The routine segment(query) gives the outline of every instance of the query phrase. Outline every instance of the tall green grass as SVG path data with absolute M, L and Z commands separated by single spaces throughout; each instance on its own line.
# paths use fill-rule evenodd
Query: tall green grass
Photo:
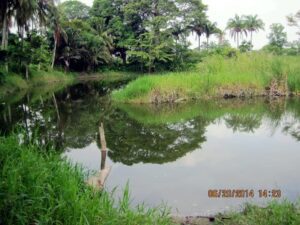
M 6 71 L 0 68 L 0 74 L 1 78 L 0 87 L 0 97 L 14 92 L 15 91 L 28 89 L 28 87 L 29 87 L 27 82 L 19 76 L 13 73 L 8 74 Z
M 42 89 L 49 85 L 58 86 L 64 86 L 73 83 L 75 79 L 75 74 L 71 73 L 66 73 L 56 70 L 43 71 L 41 70 L 30 70 L 30 77 L 28 81 L 21 76 L 11 72 L 7 72 L 2 68 L 0 68 L 1 81 L 0 84 L 0 97 L 3 97 L 12 93 L 18 91 L 36 88 L 40 88 Z
M 220 56 L 212 56 L 205 59 L 204 62 L 200 63 L 195 70 L 186 72 L 160 74 L 144 76 L 128 84 L 126 88 L 114 92 L 112 96 L 114 101 L 121 102 L 145 103 L 158 101 L 163 102 L 168 102 L 171 100 L 198 98 L 220 97 L 227 93 L 237 95 L 253 96 L 265 94 L 267 87 L 271 85 L 271 82 L 275 80 L 283 90 L 286 82 L 290 91 L 295 92 L 300 92 L 300 57 L 286 56 L 277 56 L 252 52 L 254 53 L 241 54 L 234 58 L 226 59 Z
M 75 78 L 75 75 L 71 73 L 66 73 L 56 70 L 42 71 L 35 70 L 31 71 L 31 77 L 29 83 L 32 86 L 36 86 L 54 83 L 62 83 L 66 84 L 74 82 Z
M 234 212 L 227 215 L 230 219 L 226 220 L 217 219 L 216 225 L 271 225 L 296 225 L 300 224 L 300 205 L 291 203 L 287 201 L 280 202 L 275 201 L 271 202 L 264 208 L 253 205 L 248 204 L 245 208 L 242 213 L 238 213 Z
M 0 137 L 0 224 L 12 225 L 25 224 L 56 224 L 71 225 L 84 224 L 131 225 L 138 225 L 142 224 L 157 225 L 171 224 L 170 218 L 167 212 L 164 208 L 157 208 L 147 209 L 143 206 L 139 206 L 133 209 L 130 206 L 130 198 L 127 188 L 124 192 L 123 198 L 118 201 L 114 201 L 112 195 L 104 191 L 100 192 L 93 190 L 84 183 L 84 176 L 81 170 L 73 167 L 61 159 L 58 155 L 52 154 L 43 155 L 36 146 L 20 146 L 16 137 L 10 137 L 6 138 Z

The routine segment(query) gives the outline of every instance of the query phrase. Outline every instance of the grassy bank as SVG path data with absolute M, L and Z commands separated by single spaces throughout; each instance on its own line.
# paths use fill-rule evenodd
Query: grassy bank
M 43 71 L 39 71 L 35 70 L 31 71 L 29 80 L 28 81 L 19 75 L 12 73 L 6 73 L 5 71 L 1 70 L 0 69 L 0 74 L 2 78 L 2 80 L 0 84 L 0 96 L 4 96 L 13 93 L 17 91 L 24 90 L 35 87 L 39 87 L 59 83 L 60 85 L 63 84 L 68 84 L 73 82 L 75 78 L 75 75 L 71 73 L 67 73 L 67 74 L 63 72 L 55 70 Z
M 215 224 L 220 225 L 279 225 L 296 225 L 300 224 L 300 204 L 293 204 L 287 201 L 279 202 L 271 202 L 264 208 L 253 205 L 246 205 L 246 206 L 242 213 L 230 213 L 227 215 L 223 215 L 220 217 L 231 218 L 223 220 L 218 218 Z
M 132 209 L 130 205 L 128 190 L 125 190 L 123 198 L 118 202 L 114 202 L 112 196 L 106 192 L 96 192 L 87 186 L 84 181 L 84 175 L 78 168 L 74 168 L 54 154 L 42 154 L 36 146 L 19 146 L 15 137 L 0 138 L 0 194 L 1 198 L 0 205 L 0 224 L 62 224 L 66 225 L 89 224 L 128 224 L 132 225 L 147 224 L 152 225 L 171 224 L 170 219 L 163 209 L 146 209 L 142 206 Z
M 112 96 L 114 101 L 120 102 L 145 103 L 175 102 L 187 99 L 193 99 L 217 97 L 240 97 L 270 95 L 286 95 L 291 93 L 298 94 L 300 91 L 300 57 L 267 55 L 260 53 L 249 53 L 239 55 L 233 58 L 225 59 L 219 56 L 213 56 L 208 58 L 203 62 L 199 64 L 195 70 L 186 72 L 170 73 L 144 76 L 132 82 L 125 88 L 119 91 L 115 91 Z
M 60 71 L 54 70 L 50 71 L 33 71 L 31 74 L 30 85 L 32 86 L 36 86 L 54 83 L 63 83 L 67 84 L 73 82 L 75 78 L 75 74 L 71 73 L 65 73 Z
M 19 90 L 24 90 L 28 88 L 28 83 L 23 79 L 19 76 L 15 74 L 11 74 L 8 76 L 3 77 L 3 80 L 0 85 L 0 96 L 4 96 L 10 93 L 12 93 Z M 1 74 L 1 70 L 0 72 Z

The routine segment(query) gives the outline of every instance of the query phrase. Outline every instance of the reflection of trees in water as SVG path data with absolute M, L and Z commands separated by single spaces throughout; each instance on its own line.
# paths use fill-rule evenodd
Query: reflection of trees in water
M 288 112 L 288 116 L 289 120 L 284 123 L 283 126 L 283 133 L 288 134 L 295 138 L 298 141 L 300 141 L 300 114 L 299 99 L 296 99 L 294 98 L 287 102 L 286 107 L 289 113 Z
M 298 141 L 300 141 L 300 122 L 299 120 L 297 121 L 286 122 L 283 127 L 283 133 L 288 134 L 295 138 Z
M 235 132 L 237 131 L 240 132 L 249 132 L 254 133 L 256 129 L 258 129 L 261 125 L 262 119 L 260 115 L 253 114 L 247 115 L 235 115 L 229 114 L 224 117 L 224 121 L 225 121 L 227 127 L 231 129 Z
M 62 117 L 62 121 L 64 129 L 64 146 L 72 148 L 82 148 L 88 145 L 93 141 L 97 140 L 96 136 L 98 131 L 99 122 L 101 115 L 109 115 L 110 111 L 110 103 L 107 101 L 102 101 L 98 98 L 94 98 L 90 99 L 89 98 L 79 103 L 78 102 L 65 104 L 62 108 L 63 112 Z
M 176 106 L 149 107 L 141 106 L 141 108 L 128 106 L 121 110 L 113 106 L 108 98 L 102 98 L 100 93 L 96 95 L 93 86 L 82 87 L 78 85 L 73 88 L 69 88 L 64 92 L 56 95 L 57 107 L 60 116 L 58 120 L 53 98 L 45 98 L 40 101 L 30 102 L 28 97 L 24 98 L 20 104 L 8 105 L 0 105 L 1 119 L 0 117 L 1 131 L 11 131 L 14 124 L 21 125 L 29 136 L 34 135 L 40 144 L 54 143 L 58 149 L 73 148 L 82 148 L 95 141 L 99 142 L 97 135 L 100 121 L 104 122 L 108 146 L 110 150 L 108 154 L 113 161 L 129 165 L 142 162 L 147 163 L 164 163 L 173 161 L 196 149 L 201 148 L 201 144 L 206 141 L 205 130 L 208 125 L 213 122 L 225 122 L 226 126 L 234 131 L 243 132 L 255 132 L 263 123 L 273 132 L 280 128 L 285 133 L 300 141 L 299 117 L 300 119 L 299 101 L 294 100 L 273 102 L 255 101 L 227 101 L 203 103 L 183 104 Z M 287 111 L 293 120 L 287 120 Z
M 126 113 L 120 111 L 116 111 L 113 116 L 113 121 L 105 121 L 106 126 L 107 142 L 110 149 L 111 149 L 108 154 L 111 159 L 116 162 L 122 162 L 123 164 L 130 165 L 141 162 L 146 163 L 162 163 L 171 162 L 200 147 L 202 143 L 207 140 L 204 138 L 205 128 L 208 123 L 200 119 L 194 119 L 186 122 L 173 124 L 174 125 L 164 125 L 146 126 L 134 120 L 127 117 Z

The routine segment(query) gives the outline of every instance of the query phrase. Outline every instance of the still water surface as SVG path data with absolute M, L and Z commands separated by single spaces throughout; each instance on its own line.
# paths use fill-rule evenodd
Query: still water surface
M 24 135 L 36 136 L 40 144 L 52 143 L 61 150 L 61 154 L 73 163 L 78 163 L 88 171 L 99 171 L 101 166 L 101 155 L 98 134 L 99 123 L 104 122 L 107 144 L 109 149 L 105 164 L 112 167 L 105 184 L 107 191 L 117 187 L 116 195 L 120 195 L 122 190 L 128 181 L 134 204 L 145 203 L 151 207 L 166 202 L 173 212 L 182 215 L 209 215 L 232 209 L 239 209 L 244 202 L 263 204 L 273 199 L 259 197 L 258 190 L 281 190 L 282 199 L 286 198 L 295 202 L 300 195 L 300 98 L 271 100 L 266 99 L 202 101 L 172 105 L 138 105 L 112 104 L 107 93 L 108 88 L 104 89 L 94 82 L 75 85 L 59 91 L 43 93 L 29 93 L 18 99 L 7 98 L 1 100 L 0 110 L 1 114 L 1 133 L 9 133 L 18 126 L 26 130 Z M 209 189 L 254 189 L 255 198 L 208 198 Z

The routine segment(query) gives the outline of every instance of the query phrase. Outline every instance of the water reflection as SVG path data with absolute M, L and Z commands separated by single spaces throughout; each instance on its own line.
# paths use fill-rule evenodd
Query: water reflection
M 268 101 L 263 99 L 206 101 L 182 104 L 157 106 L 153 105 L 113 105 L 109 98 L 99 91 L 95 91 L 96 86 L 77 84 L 61 92 L 47 94 L 48 97 L 34 98 L 28 94 L 20 101 L 16 103 L 5 102 L 1 104 L 1 133 L 9 133 L 16 127 L 23 127 L 29 137 L 35 134 L 41 144 L 54 143 L 57 148 L 62 150 L 68 148 L 83 148 L 97 140 L 98 126 L 100 121 L 104 122 L 107 132 L 107 139 L 110 149 L 108 155 L 115 162 L 120 162 L 127 165 L 139 163 L 156 163 L 160 164 L 174 161 L 190 152 L 200 148 L 207 139 L 205 134 L 207 126 L 223 121 L 227 128 L 235 132 L 255 133 L 262 125 L 262 120 L 266 123 L 271 135 L 279 128 L 283 133 L 289 135 L 299 142 L 300 138 L 300 128 L 299 124 L 300 114 L 300 103 L 298 99 Z
M 201 146 L 201 143 L 205 142 L 204 132 L 207 121 L 202 120 L 201 118 L 175 124 L 148 126 L 138 122 L 131 118 L 128 118 L 127 114 L 117 109 L 114 114 L 111 115 L 114 120 L 106 120 L 106 129 L 108 134 L 107 139 L 109 147 L 110 147 L 109 156 L 114 162 L 120 162 L 127 165 L 130 165 L 142 162 L 145 163 L 156 163 L 160 164 L 174 161 L 183 156 L 188 152 L 192 151 Z
M 177 208 L 184 214 L 200 213 L 205 214 L 222 210 L 229 206 L 236 206 L 247 200 L 225 199 L 219 201 L 208 199 L 207 190 L 211 188 L 281 188 L 285 197 L 294 200 L 299 196 L 300 184 L 298 177 L 300 154 L 300 102 L 299 98 L 285 99 L 216 100 L 167 105 L 133 105 L 113 104 L 107 95 L 107 91 L 100 88 L 99 84 L 77 84 L 57 92 L 52 91 L 41 94 L 37 92 L 27 94 L 17 101 L 2 101 L 0 108 L 1 133 L 7 134 L 20 127 L 24 129 L 29 142 L 33 136 L 42 145 L 53 144 L 71 160 L 96 171 L 105 169 L 103 160 L 113 168 L 107 182 L 107 188 L 111 189 L 116 186 L 124 186 L 129 179 L 131 189 L 137 202 L 145 202 L 155 205 L 166 200 L 172 207 Z M 98 130 L 100 122 L 104 122 L 107 144 L 109 151 L 101 157 Z M 264 199 L 254 199 L 255 202 L 264 202 Z

